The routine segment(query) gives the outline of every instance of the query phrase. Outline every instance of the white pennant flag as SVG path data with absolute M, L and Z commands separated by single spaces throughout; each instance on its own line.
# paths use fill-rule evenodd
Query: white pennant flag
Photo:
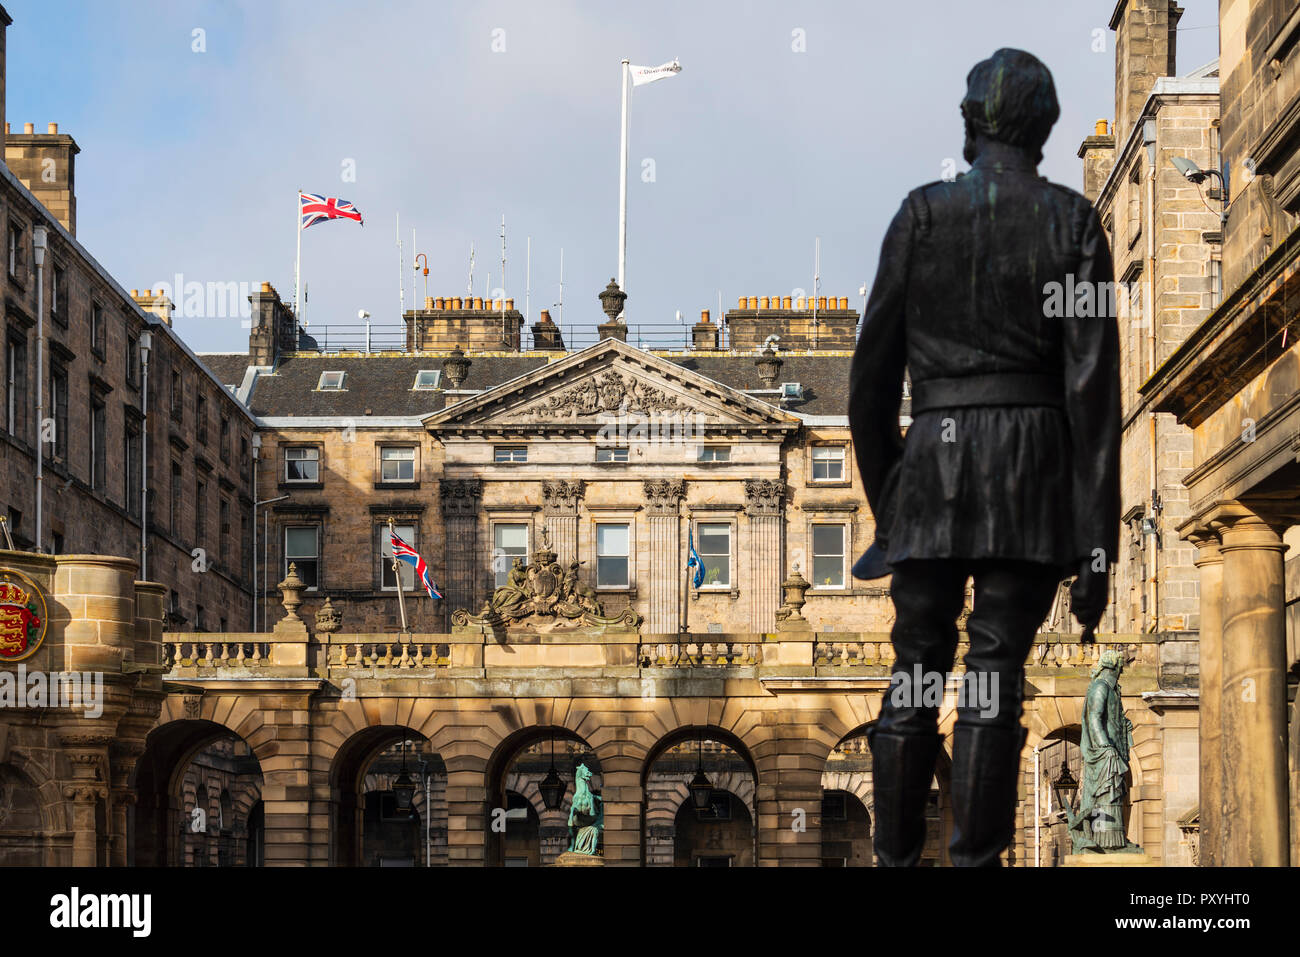
M 652 67 L 629 65 L 633 86 L 638 86 L 654 82 L 661 79 L 675 75 L 681 71 L 681 66 L 675 58 L 672 62 Z

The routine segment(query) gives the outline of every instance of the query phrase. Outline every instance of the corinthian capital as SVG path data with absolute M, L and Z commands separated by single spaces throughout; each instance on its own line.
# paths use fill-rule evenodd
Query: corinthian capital
M 779 515 L 783 509 L 785 490 L 785 481 L 780 479 L 750 479 L 745 481 L 746 514 L 751 516 L 762 515 Z
M 482 479 L 463 479 L 459 480 L 443 479 L 440 482 L 440 496 L 443 514 L 446 516 L 477 515 L 482 494 Z
M 649 514 L 679 514 L 680 502 L 684 495 L 685 480 L 677 479 L 644 480 L 643 488 Z
M 573 480 L 543 480 L 542 485 L 544 508 L 548 513 L 576 514 L 578 502 L 582 499 L 585 492 L 585 481 L 578 479 Z

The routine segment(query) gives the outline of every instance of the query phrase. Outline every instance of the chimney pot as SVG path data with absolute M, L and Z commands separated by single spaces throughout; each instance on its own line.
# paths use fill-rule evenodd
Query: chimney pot
M 459 297 L 454 297 L 451 300 L 452 308 L 459 311 L 462 307 L 462 299 Z
M 434 298 L 426 296 L 424 300 L 425 304 L 424 306 L 425 310 L 432 310 L 434 307 Z
M 483 310 L 483 297 L 474 297 L 473 302 L 472 308 L 478 310 Z
M 769 297 L 760 297 L 759 302 L 759 309 L 769 309 Z
M 515 307 L 513 298 L 508 298 L 510 299 L 506 299 L 506 303 L 505 307 L 507 311 L 513 311 Z
M 708 323 L 711 321 L 710 316 L 710 312 L 707 308 L 701 311 L 701 316 L 700 323 Z
M 843 311 L 849 309 L 848 302 L 848 297 L 839 297 L 839 304 L 838 308 Z
M 6 120 L 5 127 L 5 132 L 7 136 L 10 132 L 10 123 Z
M 34 133 L 34 124 L 29 122 L 24 124 L 24 133 L 29 134 Z
M 548 309 L 542 309 L 540 315 L 540 322 L 545 323 L 551 323 L 552 320 Z
M 1097 119 L 1095 126 L 1095 135 L 1100 136 L 1104 136 L 1108 134 L 1108 121 L 1105 119 Z
M 758 297 L 747 297 L 747 308 L 751 310 L 756 310 L 758 307 Z
M 134 298 L 138 296 L 138 289 L 132 289 L 131 292 L 131 296 Z
M 741 296 L 743 297 L 739 297 L 738 304 L 738 309 L 745 309 L 747 305 L 747 297 Z
M 57 122 L 49 122 L 47 129 L 49 134 L 58 134 L 58 126 Z
M 782 309 L 789 311 L 792 307 L 792 297 L 788 296 L 784 296 L 782 300 Z
M 824 310 L 827 308 L 826 301 L 826 297 L 818 297 L 817 301 L 817 305 L 819 310 Z

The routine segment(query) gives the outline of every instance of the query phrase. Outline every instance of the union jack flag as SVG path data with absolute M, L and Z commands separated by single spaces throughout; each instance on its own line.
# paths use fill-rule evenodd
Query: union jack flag
M 361 215 L 351 202 L 335 197 L 299 192 L 301 220 L 301 228 L 305 229 L 322 221 L 337 219 L 350 219 L 364 225 Z
M 427 566 L 423 558 L 394 531 L 390 532 L 392 555 L 399 560 L 404 561 L 413 566 L 417 575 L 430 597 L 439 599 L 443 597 L 434 584 Z

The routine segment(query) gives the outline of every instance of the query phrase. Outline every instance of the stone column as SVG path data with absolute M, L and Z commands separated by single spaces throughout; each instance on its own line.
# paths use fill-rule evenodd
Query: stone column
M 128 826 L 129 808 L 136 803 L 137 797 L 130 785 L 130 777 L 145 749 L 143 742 L 132 740 L 117 740 L 110 746 L 111 764 L 109 796 L 111 800 L 108 818 L 110 841 L 108 864 L 114 867 L 124 867 L 128 865 Z
M 1195 561 L 1200 573 L 1199 682 L 1199 863 L 1203 866 L 1217 866 L 1220 860 L 1219 847 L 1222 835 L 1221 813 L 1223 798 L 1222 714 L 1223 710 L 1223 657 L 1222 638 L 1223 616 L 1223 557 L 1217 535 L 1208 530 L 1196 530 L 1187 536 L 1198 549 Z
M 444 529 L 446 572 L 446 593 L 443 608 L 446 619 L 445 627 L 450 629 L 450 614 L 457 609 L 464 608 L 477 613 L 480 603 L 477 585 L 479 577 L 481 557 L 477 541 L 478 517 L 482 494 L 482 481 L 477 479 L 453 480 L 440 480 L 440 495 L 444 520 Z
M 97 810 L 99 802 L 108 798 L 107 771 L 107 750 L 113 739 L 108 735 L 72 732 L 61 734 L 59 739 L 72 773 L 62 789 L 64 799 L 72 802 L 71 821 L 73 834 L 72 867 L 96 867 L 99 862 L 98 856 L 99 834 L 97 824 Z
M 1283 545 L 1281 534 L 1287 522 L 1268 519 L 1240 502 L 1221 506 L 1213 523 L 1219 528 L 1223 560 L 1222 583 L 1222 706 L 1223 800 L 1218 864 L 1225 866 L 1286 866 L 1289 859 L 1289 809 L 1287 804 L 1285 608 Z
M 825 754 L 818 754 L 816 730 L 805 725 L 783 722 L 779 727 L 780 736 L 769 742 L 762 752 L 754 754 L 758 777 L 755 805 L 757 816 L 757 862 L 759 866 L 821 866 L 821 827 L 822 775 L 825 765 Z
M 641 784 L 642 761 L 638 755 L 621 753 L 623 749 L 629 748 L 629 741 L 610 742 L 617 746 L 620 753 L 608 756 L 599 752 L 602 771 L 602 796 L 605 818 L 605 827 L 602 839 L 604 860 L 607 865 L 636 867 L 640 865 L 642 842 L 641 825 L 644 790 Z
M 543 481 L 544 520 L 550 536 L 551 547 L 560 562 L 567 567 L 567 563 L 578 559 L 578 507 L 585 491 L 585 481 L 573 480 Z
M 317 855 L 313 846 L 325 840 L 327 836 L 313 831 L 311 772 L 311 693 L 261 697 L 267 722 L 257 733 L 267 740 L 253 747 L 263 775 L 262 797 L 264 809 L 264 853 L 266 866 L 308 866 Z
M 782 604 L 781 584 L 782 576 L 782 538 L 785 485 L 783 480 L 762 479 L 745 481 L 746 508 L 749 530 L 747 589 L 750 597 L 750 627 L 754 632 L 771 633 L 776 631 L 776 611 Z
M 680 503 L 684 495 L 684 479 L 659 479 L 644 481 L 649 541 L 649 598 L 647 619 L 642 631 L 647 634 L 678 634 L 681 629 L 681 590 L 685 572 L 680 537 Z

